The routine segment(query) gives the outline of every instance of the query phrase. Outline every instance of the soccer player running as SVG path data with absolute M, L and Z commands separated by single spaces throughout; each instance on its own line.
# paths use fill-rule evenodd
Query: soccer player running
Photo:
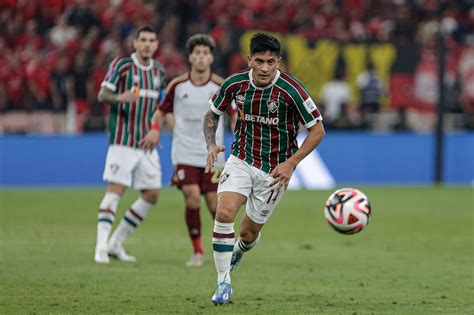
M 147 151 L 140 149 L 139 142 L 149 129 L 159 129 L 158 125 L 151 124 L 151 120 L 163 83 L 163 68 L 157 61 L 152 58 L 158 47 L 157 33 L 148 26 L 143 26 L 137 32 L 133 42 L 134 52 L 129 57 L 117 58 L 110 64 L 108 72 L 102 84 L 98 96 L 100 102 L 110 104 L 109 133 L 109 144 L 103 177 L 108 183 L 108 187 L 99 209 L 97 231 L 97 241 L 95 251 L 95 262 L 105 264 L 110 263 L 109 256 L 116 258 L 121 261 L 134 262 L 136 258 L 127 254 L 122 245 L 131 232 L 135 230 L 158 200 L 159 190 L 161 186 L 161 168 L 157 150 Z M 126 188 L 131 187 L 142 192 L 138 198 L 127 211 L 110 238 L 110 233 L 120 199 Z
M 217 207 L 212 239 L 217 277 L 217 289 L 212 298 L 213 304 L 227 304 L 232 294 L 230 271 L 237 267 L 245 253 L 254 247 L 259 240 L 262 227 L 269 218 L 284 194 L 294 170 L 300 161 L 314 150 L 321 141 L 325 134 L 321 115 L 306 89 L 291 75 L 279 69 L 281 45 L 276 38 L 264 33 L 257 33 L 251 38 L 248 62 L 250 69 L 232 75 L 225 80 L 220 89 L 211 99 L 210 109 L 205 116 L 203 128 L 208 147 L 207 171 L 212 168 L 218 156 L 225 148 L 216 143 L 215 135 L 220 115 L 224 113 L 234 100 L 240 117 L 237 122 L 231 154 L 220 177 Z M 246 211 L 243 215 L 240 225 L 240 236 L 235 242 L 234 229 L 234 221 L 239 208 L 246 203 Z M 300 123 L 308 130 L 308 134 L 299 149 L 296 140 Z
M 214 218 L 217 202 L 217 190 L 218 180 L 224 164 L 224 156 L 220 157 L 210 172 L 205 173 L 207 154 L 206 141 L 202 132 L 203 118 L 209 107 L 209 99 L 218 89 L 224 79 L 210 71 L 213 60 L 214 41 L 210 36 L 203 34 L 195 34 L 188 39 L 186 46 L 189 53 L 190 71 L 172 80 L 167 88 L 166 97 L 152 118 L 153 123 L 160 124 L 166 116 L 167 121 L 174 121 L 172 149 L 172 160 L 176 170 L 172 180 L 182 191 L 185 204 L 185 220 L 193 248 L 193 254 L 190 260 L 185 265 L 189 267 L 197 267 L 202 266 L 204 259 L 204 253 L 201 241 L 200 195 L 203 194 L 209 211 Z M 151 129 L 142 142 L 144 149 L 152 149 L 159 138 L 159 131 Z M 224 131 L 223 121 L 221 121 L 216 132 L 216 143 L 223 145 Z M 232 125 L 235 127 L 236 111 L 229 107 Z

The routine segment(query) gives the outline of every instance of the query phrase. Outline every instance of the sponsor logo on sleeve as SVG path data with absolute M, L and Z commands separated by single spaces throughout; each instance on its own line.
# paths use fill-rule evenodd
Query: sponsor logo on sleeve
M 308 98 L 308 99 L 303 102 L 305 103 L 303 103 L 305 107 L 309 114 L 310 113 L 311 113 L 317 109 L 317 107 L 311 98 Z

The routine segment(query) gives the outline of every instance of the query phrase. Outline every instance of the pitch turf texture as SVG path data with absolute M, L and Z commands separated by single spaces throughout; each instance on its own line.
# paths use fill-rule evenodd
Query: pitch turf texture
M 203 210 L 203 239 L 207 253 L 205 266 L 198 269 L 185 268 L 184 263 L 190 256 L 190 245 L 184 223 L 183 204 L 180 192 L 171 188 L 162 191 L 160 203 L 127 242 L 125 247 L 140 260 L 136 264 L 113 262 L 109 265 L 98 265 L 93 262 L 93 250 L 95 245 L 97 208 L 104 188 L 90 189 L 6 190 L 0 191 L 0 314 L 80 313 L 167 313 L 210 314 L 214 313 L 263 314 L 310 313 L 325 314 L 448 314 L 474 314 L 474 218 L 473 189 L 468 187 L 433 188 L 407 187 L 359 187 L 369 196 L 373 211 L 372 219 L 367 229 L 356 235 L 348 236 L 337 234 L 324 222 L 322 206 L 330 191 L 310 191 L 288 192 L 265 228 L 260 244 L 246 256 L 233 276 L 234 303 L 226 306 L 212 306 L 210 299 L 216 286 L 210 239 L 212 224 L 210 216 Z M 129 190 L 119 206 L 119 218 L 137 195 Z

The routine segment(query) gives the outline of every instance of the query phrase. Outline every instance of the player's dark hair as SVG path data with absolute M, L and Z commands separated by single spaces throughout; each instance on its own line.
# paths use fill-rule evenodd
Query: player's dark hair
M 148 32 L 157 34 L 155 30 L 151 27 L 147 25 L 145 25 L 141 27 L 136 31 L 136 34 L 135 38 L 138 39 L 140 35 L 141 32 Z
M 186 44 L 187 49 L 190 54 L 192 53 L 195 46 L 199 45 L 203 45 L 209 47 L 211 52 L 213 51 L 216 45 L 214 40 L 211 36 L 204 34 L 195 34 L 189 38 Z
M 256 53 L 259 53 L 269 51 L 276 54 L 276 55 L 280 56 L 281 52 L 281 47 L 280 43 L 277 38 L 268 34 L 264 33 L 257 33 L 251 38 L 250 45 L 250 54 L 253 55 Z

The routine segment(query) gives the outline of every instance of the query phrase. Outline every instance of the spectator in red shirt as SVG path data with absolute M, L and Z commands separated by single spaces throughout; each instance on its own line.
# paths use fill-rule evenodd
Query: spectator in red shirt
M 51 73 L 50 69 L 45 66 L 45 59 L 43 53 L 39 53 L 33 56 L 33 59 L 31 59 L 27 66 L 26 71 L 28 89 L 30 92 L 32 99 L 31 104 L 28 104 L 32 107 L 29 109 L 43 109 L 41 110 L 51 109 L 51 104 L 49 100 L 50 93 L 49 86 L 49 81 Z
M 25 81 L 25 74 L 20 62 L 18 55 L 12 54 L 6 61 L 7 63 L 0 65 L 0 89 L 2 89 L 2 98 L 3 103 L 0 107 L 4 109 L 11 110 L 19 110 L 23 109 L 23 100 Z
M 37 31 L 37 23 L 33 20 L 29 20 L 26 24 L 25 30 L 24 34 L 21 35 L 16 38 L 16 48 L 22 49 L 24 47 L 29 44 L 33 45 L 37 50 L 41 49 L 42 45 L 42 41 Z

